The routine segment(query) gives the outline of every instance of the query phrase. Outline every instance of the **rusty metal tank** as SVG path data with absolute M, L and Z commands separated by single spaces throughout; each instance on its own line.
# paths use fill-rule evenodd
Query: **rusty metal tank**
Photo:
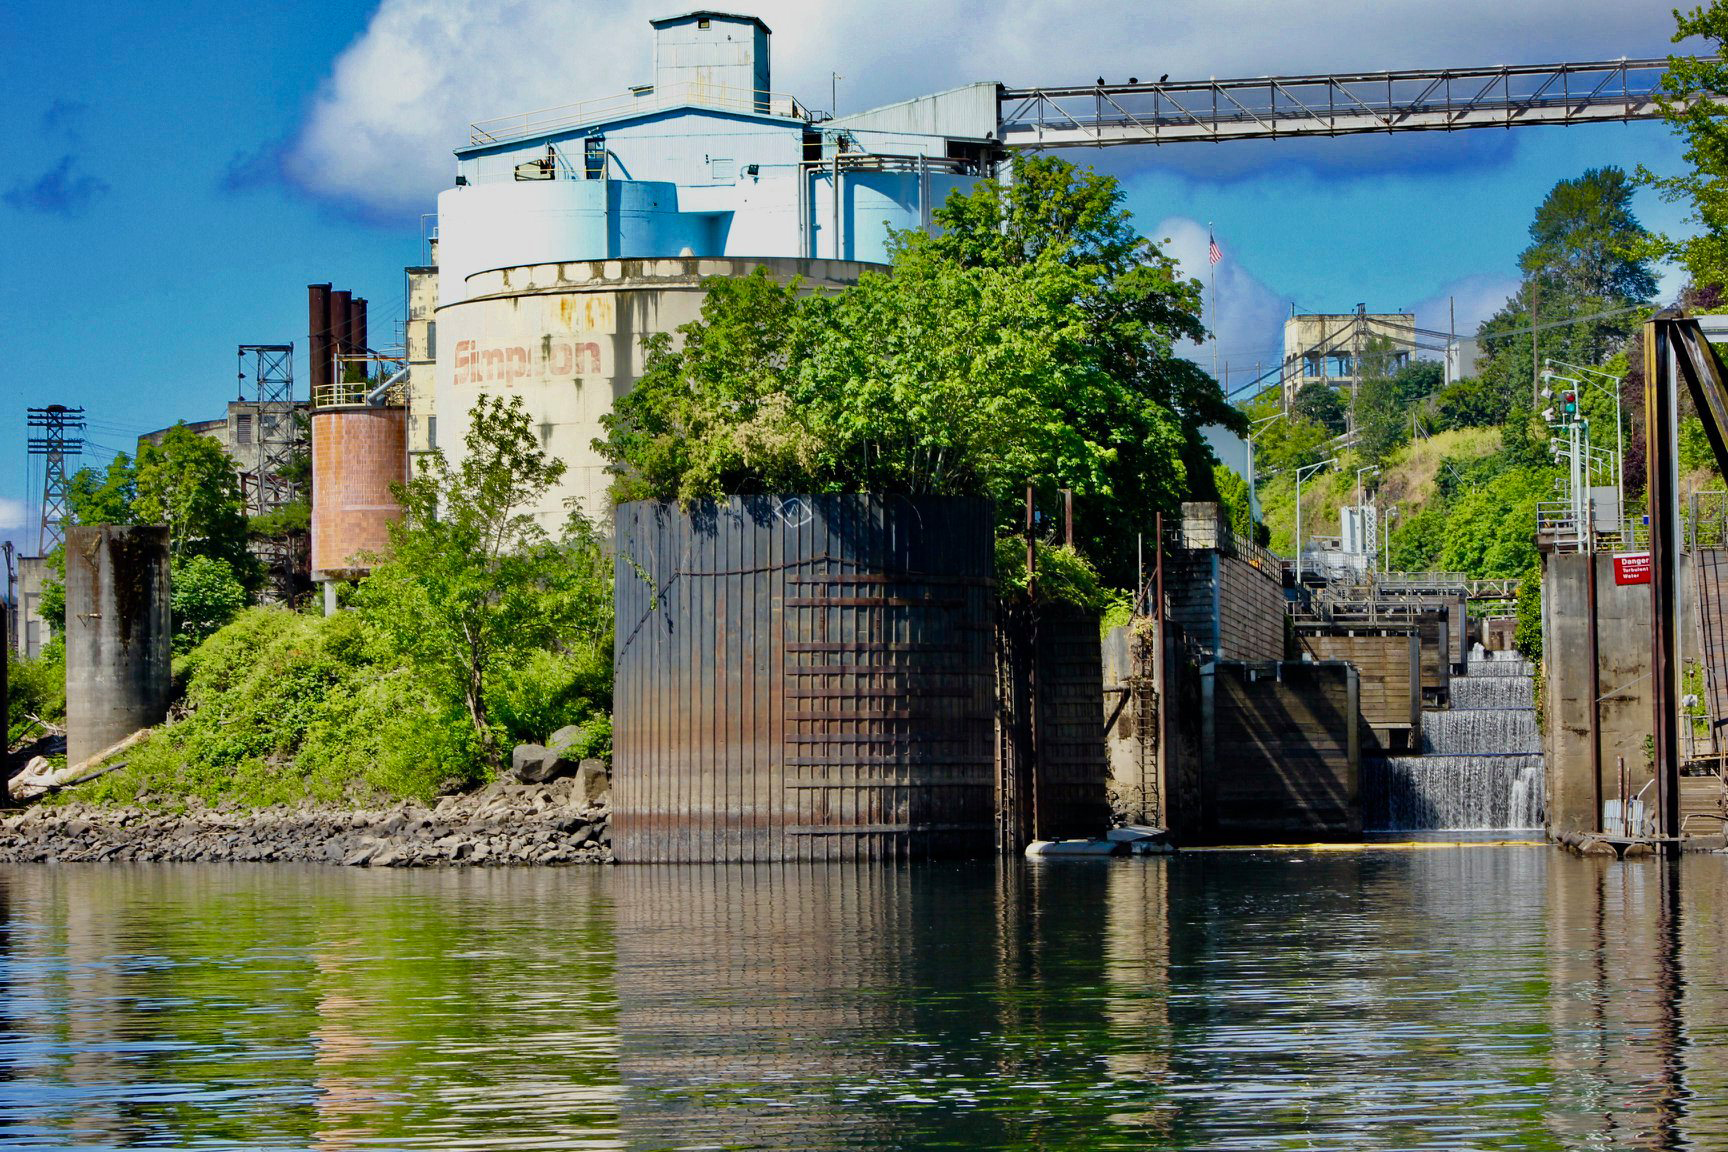
M 994 790 L 993 511 L 989 500 L 826 495 L 738 497 L 685 512 L 672 505 L 637 501 L 617 508 L 613 846 L 620 862 L 814 861 L 988 855 L 993 848 Z
M 371 406 L 361 402 L 320 404 L 316 395 L 311 420 L 312 460 L 311 568 L 314 581 L 351 579 L 367 571 L 366 554 L 382 554 L 389 544 L 388 525 L 402 516 L 402 507 L 390 489 L 408 479 L 406 408 L 399 406 Z

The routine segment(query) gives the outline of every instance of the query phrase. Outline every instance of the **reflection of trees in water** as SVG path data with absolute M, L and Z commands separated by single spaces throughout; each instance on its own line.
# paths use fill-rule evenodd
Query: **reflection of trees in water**
M 93 1142 L 352 1147 L 358 1144 L 445 1147 L 501 1136 L 568 1147 L 615 1146 L 617 1105 L 611 1005 L 611 928 L 602 875 L 571 870 L 369 874 L 334 869 L 118 867 L 84 869 L 16 868 L 1 871 L 32 930 L 5 962 L 15 1004 L 29 1006 L 18 1030 L 38 1039 L 11 1066 L 49 1087 L 6 1109 L 12 1122 L 39 1122 Z

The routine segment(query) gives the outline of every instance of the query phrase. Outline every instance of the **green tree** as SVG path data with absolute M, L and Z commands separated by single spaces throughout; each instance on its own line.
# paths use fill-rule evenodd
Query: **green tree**
M 195 555 L 171 562 L 171 612 L 174 628 L 174 645 L 177 651 L 186 651 L 196 646 L 234 618 L 247 604 L 247 593 L 226 562 L 207 556 Z
M 1392 375 L 1376 375 L 1364 379 L 1359 386 L 1356 408 L 1357 448 L 1366 463 L 1378 465 L 1385 462 L 1390 453 L 1410 439 L 1412 415 L 1423 407 L 1423 402 L 1442 388 L 1444 368 L 1436 361 L 1415 361 L 1405 365 Z
M 1716 288 L 1728 285 L 1728 107 L 1728 63 L 1724 63 L 1724 46 L 1728 44 L 1728 2 L 1713 0 L 1706 5 L 1674 10 L 1676 20 L 1675 43 L 1696 36 L 1712 45 L 1708 56 L 1671 56 L 1662 83 L 1666 95 L 1661 104 L 1664 116 L 1686 145 L 1684 158 L 1690 170 L 1675 176 L 1658 176 L 1640 165 L 1637 180 L 1656 189 L 1665 201 L 1685 205 L 1692 234 L 1682 238 L 1649 236 L 1641 254 L 1679 260 L 1685 267 L 1694 286 Z
M 1135 534 L 1184 499 L 1211 497 L 1213 459 L 1199 431 L 1205 424 L 1243 425 L 1212 379 L 1173 352 L 1179 341 L 1201 337 L 1198 283 L 1180 278 L 1173 261 L 1132 229 L 1117 182 L 1053 158 L 1023 160 L 1011 186 L 983 180 L 935 212 L 940 233 L 898 232 L 891 240 L 892 268 L 842 292 L 807 295 L 760 274 L 740 281 L 711 281 L 701 320 L 680 329 L 682 341 L 649 340 L 646 374 L 606 419 L 607 438 L 597 444 L 617 475 L 613 497 L 695 500 L 748 491 L 873 491 L 994 496 L 1009 517 L 1018 492 L 1029 482 L 1076 492 L 1076 531 L 1083 550 L 1113 582 L 1132 579 Z
M 1555 184 L 1537 210 L 1530 230 L 1532 242 L 1519 257 L 1524 280 L 1506 304 L 1480 327 L 1478 336 L 1485 354 L 1479 373 L 1482 382 L 1493 394 L 1501 421 L 1528 420 L 1537 368 L 1533 354 L 1592 367 L 1608 358 L 1635 328 L 1640 317 L 1630 310 L 1649 305 L 1657 286 L 1647 255 L 1652 238 L 1632 214 L 1633 185 L 1621 169 L 1607 166 Z M 1532 344 L 1531 320 L 1542 326 Z
M 248 590 L 256 587 L 259 575 L 257 565 L 247 548 L 247 528 L 243 498 L 234 463 L 215 440 L 196 434 L 182 422 L 166 432 L 160 444 L 147 442 L 140 446 L 136 467 L 136 494 L 131 507 L 135 523 L 166 525 L 169 529 L 171 554 L 176 560 L 202 555 L 225 562 Z
M 588 701 L 600 709 L 610 705 L 611 582 L 601 539 L 588 522 L 573 511 L 564 539 L 552 541 L 527 510 L 563 475 L 565 464 L 544 452 L 520 400 L 482 397 L 471 411 L 464 460 L 453 469 L 439 452 L 421 458 L 415 476 L 399 490 L 406 515 L 390 531 L 390 551 L 354 591 L 354 604 L 367 623 L 447 700 L 466 715 L 483 760 L 496 768 L 501 759 L 494 709 L 513 672 L 546 651 L 570 655 L 580 666 L 596 670 Z
M 1348 419 L 1347 409 L 1335 388 L 1323 382 L 1311 382 L 1299 389 L 1291 402 L 1290 417 L 1311 423 L 1326 429 L 1332 436 L 1338 436 L 1346 430 Z

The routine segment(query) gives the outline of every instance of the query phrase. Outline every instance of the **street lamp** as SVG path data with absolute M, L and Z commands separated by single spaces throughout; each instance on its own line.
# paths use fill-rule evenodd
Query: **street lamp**
M 1337 458 L 1331 458 L 1313 464 L 1297 467 L 1296 474 L 1295 541 L 1296 561 L 1296 583 L 1300 587 L 1302 576 L 1302 540 L 1301 489 L 1304 478 L 1313 474 L 1325 467 L 1337 463 Z
M 1614 400 L 1616 431 L 1615 462 L 1613 472 L 1619 506 L 1616 513 L 1623 527 L 1626 519 L 1624 473 L 1624 437 L 1622 413 L 1622 380 L 1611 373 L 1550 358 L 1544 358 L 1543 381 L 1560 379 L 1581 387 L 1590 386 L 1611 392 Z M 1595 379 L 1579 379 L 1553 370 L 1556 366 Z
M 1248 452 L 1248 472 L 1247 481 L 1252 505 L 1255 498 L 1256 486 L 1256 476 L 1254 446 L 1255 438 L 1267 429 L 1261 425 L 1268 425 L 1274 421 L 1284 418 L 1285 413 L 1281 411 L 1251 422 L 1249 426 L 1250 430 L 1246 440 Z

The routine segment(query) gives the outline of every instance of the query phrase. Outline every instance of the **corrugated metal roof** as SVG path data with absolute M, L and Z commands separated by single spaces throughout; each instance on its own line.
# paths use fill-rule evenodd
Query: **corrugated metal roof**
M 772 34 L 766 23 L 756 16 L 715 10 L 693 10 L 683 13 L 649 20 L 651 27 L 657 28 L 695 18 L 714 18 L 751 23 L 761 28 L 765 33 Z

